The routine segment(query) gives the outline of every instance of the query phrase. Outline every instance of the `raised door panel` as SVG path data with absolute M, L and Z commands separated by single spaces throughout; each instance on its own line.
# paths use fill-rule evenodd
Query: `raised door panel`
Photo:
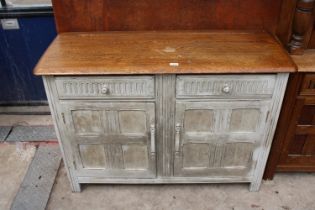
M 70 140 L 71 148 L 74 155 L 77 176 L 115 177 L 152 178 L 156 176 L 155 129 L 155 107 L 154 103 L 146 102 L 142 103 L 138 102 L 126 102 L 122 103 L 108 102 L 85 102 L 78 101 L 74 102 L 61 102 L 65 124 L 65 132 Z
M 174 161 L 174 176 L 227 176 L 235 176 L 250 177 L 259 152 L 259 146 L 263 141 L 266 128 L 266 123 L 269 101 L 244 101 L 222 102 L 192 102 L 178 101 L 176 105 L 176 123 Z

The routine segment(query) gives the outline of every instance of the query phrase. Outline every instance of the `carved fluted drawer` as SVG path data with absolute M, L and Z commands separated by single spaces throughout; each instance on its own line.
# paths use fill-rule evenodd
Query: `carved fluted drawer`
M 55 82 L 58 95 L 60 99 L 104 99 L 108 98 L 111 99 L 118 98 L 116 99 L 129 98 L 155 98 L 155 85 L 153 76 L 92 76 L 84 77 L 80 76 L 76 77 L 64 76 L 55 77 Z
M 276 74 L 257 75 L 250 75 L 247 74 L 245 75 L 183 75 L 177 76 L 176 83 L 176 98 L 189 98 L 196 97 L 200 98 L 204 97 L 223 98 L 271 98 L 274 91 L 276 80 Z

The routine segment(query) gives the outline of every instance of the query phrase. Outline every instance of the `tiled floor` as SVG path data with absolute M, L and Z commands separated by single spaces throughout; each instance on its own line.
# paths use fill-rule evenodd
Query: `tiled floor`
M 0 161 L 1 165 L 0 170 L 0 182 L 1 186 L 0 191 L 0 210 L 13 209 L 21 210 L 28 209 L 29 205 L 25 204 L 32 204 L 32 206 L 44 206 L 42 209 L 46 206 L 48 200 L 44 201 L 38 200 L 39 197 L 48 198 L 50 194 L 54 181 L 55 175 L 51 178 L 44 171 L 51 173 L 48 167 L 54 160 L 49 156 L 52 154 L 44 154 L 37 158 L 34 154 L 38 154 L 36 147 L 43 147 L 44 145 L 55 150 L 59 151 L 56 141 L 55 133 L 52 124 L 51 116 L 47 115 L 6 115 L 0 114 Z M 40 173 L 45 174 L 45 177 L 32 175 L 29 165 L 33 165 L 33 171 Z M 60 154 L 58 153 L 59 161 L 55 162 L 55 167 L 51 169 L 55 172 L 58 168 L 60 163 Z M 36 194 L 41 196 L 33 198 Z M 32 180 L 27 184 L 27 180 Z M 27 174 L 30 178 L 26 179 Z M 33 184 L 31 183 L 34 176 Z M 17 205 L 10 206 L 14 203 Z M 19 196 L 16 196 L 19 191 Z M 23 180 L 23 186 L 21 184 Z
M 50 115 L 9 115 L 1 114 L 0 117 L 0 126 L 16 126 L 20 125 L 25 126 L 38 126 L 53 125 L 53 123 L 52 119 Z
M 315 209 L 315 174 L 280 174 L 276 175 L 274 181 L 263 182 L 260 192 L 248 192 L 248 184 L 215 184 L 171 185 L 85 185 L 81 193 L 71 193 L 70 187 L 64 167 L 60 168 L 47 208 L 47 210 L 61 210 L 65 209 L 78 210 L 88 209 L 99 210 L 103 210 L 124 209 L 129 210 L 133 209 L 146 210 L 217 210 L 245 210 L 249 209 L 258 210 L 311 210 Z
M 53 123 L 50 115 L 4 115 L 0 114 L 0 141 L 12 142 L 16 141 L 17 142 L 23 142 L 27 141 L 30 142 L 51 141 L 55 141 L 57 140 L 53 125 Z
M 10 144 L 4 143 L 0 143 L 0 161 L 1 165 L 0 170 L 0 209 L 3 210 L 9 209 L 14 198 L 20 186 L 27 171 L 29 164 L 30 164 L 35 153 L 35 146 L 29 144 L 27 145 L 20 143 Z
M 14 126 L 9 134 L 6 138 L 5 141 L 9 142 L 16 141 L 24 142 L 27 141 L 55 141 L 57 140 L 53 126 Z
M 41 144 L 37 149 L 31 164 L 29 165 L 28 170 L 22 182 L 13 202 L 12 201 L 11 210 L 43 210 L 45 209 L 50 196 L 51 191 L 55 181 L 56 175 L 60 166 L 61 158 L 59 147 L 57 144 Z
M 70 186 L 65 169 L 62 165 L 59 171 L 46 209 L 51 210 L 59 210 L 111 209 L 154 209 L 158 210 L 163 209 L 195 210 L 212 209 L 239 209 L 244 210 L 248 209 L 283 210 L 311 210 L 315 209 L 315 174 L 308 173 L 302 174 L 280 174 L 276 175 L 274 181 L 263 182 L 260 192 L 248 192 L 248 184 L 222 184 L 178 185 L 84 185 L 82 193 L 71 193 Z M 0 171 L 0 210 L 9 209 L 11 204 L 18 190 L 29 165 L 35 153 L 34 142 L 30 143 L 23 143 L 15 141 L 10 143 L 4 142 L 0 143 L 0 160 L 1 164 Z M 14 116 L 12 118 L 1 115 L 0 116 L 0 125 L 13 126 L 19 125 L 30 126 L 47 125 L 51 126 L 52 122 L 50 116 Z M 35 142 L 37 145 L 42 143 Z

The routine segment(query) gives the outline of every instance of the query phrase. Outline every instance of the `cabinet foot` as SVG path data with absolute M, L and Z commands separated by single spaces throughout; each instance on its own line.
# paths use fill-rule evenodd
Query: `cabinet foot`
M 261 182 L 253 182 L 250 184 L 249 191 L 252 192 L 258 192 L 260 188 Z
M 73 181 L 72 180 L 71 187 L 72 192 L 77 193 L 81 192 L 81 184 L 79 182 Z

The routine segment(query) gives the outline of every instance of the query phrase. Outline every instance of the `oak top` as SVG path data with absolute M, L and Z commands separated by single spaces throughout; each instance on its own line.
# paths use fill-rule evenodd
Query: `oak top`
M 283 72 L 293 72 L 297 69 L 290 57 L 272 36 L 263 32 L 242 32 L 220 31 L 185 31 L 152 32 L 111 32 L 89 33 L 69 33 L 59 34 L 44 54 L 35 68 L 34 75 L 90 75 L 113 74 L 155 74 L 208 73 L 260 73 Z
M 292 57 L 298 68 L 298 72 L 315 72 L 315 50 L 305 50 L 303 55 L 296 55 L 292 56 Z

